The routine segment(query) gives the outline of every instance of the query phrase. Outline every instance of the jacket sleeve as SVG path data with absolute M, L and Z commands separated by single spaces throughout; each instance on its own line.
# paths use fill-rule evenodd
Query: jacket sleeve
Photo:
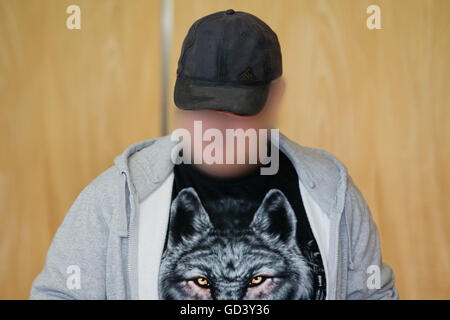
M 347 185 L 347 189 L 344 212 L 348 233 L 347 233 L 349 245 L 349 268 L 347 278 L 347 299 L 369 299 L 373 300 L 390 299 L 398 299 L 398 292 L 395 286 L 395 279 L 392 269 L 382 261 L 381 250 L 378 230 L 372 218 L 370 210 L 361 193 L 349 176 Z
M 108 234 L 108 228 L 101 207 L 101 198 L 98 194 L 95 184 L 91 184 L 85 188 L 75 201 L 55 235 L 47 254 L 44 268 L 34 281 L 31 288 L 30 299 L 104 299 L 106 295 L 105 279 L 106 253 Z

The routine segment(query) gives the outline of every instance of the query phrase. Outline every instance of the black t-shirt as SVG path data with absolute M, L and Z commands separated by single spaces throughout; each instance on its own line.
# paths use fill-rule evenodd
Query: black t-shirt
M 322 260 L 304 208 L 299 188 L 298 174 L 287 156 L 280 152 L 279 171 L 274 175 L 261 175 L 259 168 L 244 176 L 237 178 L 215 178 L 201 171 L 193 165 L 185 164 L 176 165 L 174 169 L 174 179 L 170 219 L 159 276 L 160 298 L 168 299 L 325 299 L 325 275 Z

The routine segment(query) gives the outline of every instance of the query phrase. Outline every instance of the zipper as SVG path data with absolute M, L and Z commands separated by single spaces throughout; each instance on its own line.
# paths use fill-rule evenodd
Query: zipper
M 130 300 L 132 296 L 131 275 L 131 265 L 130 260 L 131 262 L 130 255 L 131 249 L 130 251 L 131 243 L 130 229 L 131 227 L 131 211 L 129 214 L 129 217 L 127 213 L 128 222 L 127 235 L 128 250 L 127 255 L 127 265 L 128 279 L 128 283 L 130 298 Z M 127 201 L 130 201 L 130 212 L 131 210 L 131 201 L 132 199 L 130 194 Z
M 338 274 L 339 254 L 338 256 L 339 250 L 339 246 L 340 226 L 343 214 L 344 214 L 345 205 L 347 194 L 347 178 L 348 180 L 347 172 L 345 172 L 345 179 L 343 182 L 342 175 L 340 181 L 340 187 L 344 187 L 344 196 L 340 200 L 340 204 L 336 196 L 336 202 L 335 207 L 339 210 L 338 215 L 336 219 L 336 230 L 335 253 L 335 268 L 336 266 L 335 275 L 335 280 L 333 284 L 334 286 L 333 290 L 334 294 L 335 301 L 337 297 L 337 286 Z M 345 221 L 345 232 L 347 232 L 347 237 L 349 233 L 348 228 L 347 221 Z M 348 243 L 349 250 L 351 246 L 351 242 Z
M 335 280 L 333 283 L 333 291 L 334 295 L 333 299 L 335 299 L 336 301 L 337 295 L 337 289 L 338 269 L 338 264 L 339 260 L 338 259 L 339 239 L 339 235 L 340 223 L 342 215 L 342 212 L 340 212 L 337 218 L 336 222 L 336 226 L 335 249 L 335 254 L 334 259 L 335 259 L 334 263 L 335 269 L 334 271 L 335 275 Z
M 132 208 L 130 204 L 130 225 L 129 230 L 129 248 L 128 257 L 129 255 L 128 263 L 128 267 L 130 286 L 130 299 L 138 299 L 138 288 L 134 285 L 138 285 L 136 277 L 138 277 L 134 267 L 135 259 L 137 256 L 137 252 L 134 251 L 137 247 L 136 241 L 137 235 L 136 228 L 138 216 L 137 211 L 136 197 L 130 193 L 130 197 L 133 205 L 135 205 Z M 131 213 L 134 213 L 133 216 Z
M 135 243 L 135 239 L 136 233 L 134 229 L 136 224 L 137 214 L 132 214 L 133 212 L 136 213 L 136 202 L 128 181 L 128 177 L 126 173 L 127 172 L 123 172 L 126 178 L 126 185 L 128 196 L 126 201 L 129 201 L 129 213 L 127 209 L 127 224 L 128 222 L 127 235 L 128 248 L 127 257 L 127 272 L 128 278 L 129 298 L 132 299 L 134 298 L 134 283 L 136 283 L 134 277 L 136 274 L 132 265 L 133 261 L 132 256 L 136 256 L 134 253 L 133 248 L 136 248 Z

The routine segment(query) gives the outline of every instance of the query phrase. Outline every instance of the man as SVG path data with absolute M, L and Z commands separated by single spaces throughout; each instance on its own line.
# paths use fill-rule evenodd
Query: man
M 393 273 L 382 261 L 378 233 L 366 203 L 342 164 L 327 152 L 297 145 L 272 128 L 272 122 L 284 91 L 280 46 L 276 34 L 263 22 L 251 14 L 230 10 L 206 16 L 195 22 L 190 29 L 184 42 L 178 65 L 174 99 L 180 110 L 180 130 L 170 136 L 135 144 L 115 159 L 115 165 L 99 176 L 79 195 L 56 234 L 48 253 L 45 268 L 32 285 L 31 299 L 295 299 L 397 299 Z M 242 135 L 247 144 L 235 143 Z

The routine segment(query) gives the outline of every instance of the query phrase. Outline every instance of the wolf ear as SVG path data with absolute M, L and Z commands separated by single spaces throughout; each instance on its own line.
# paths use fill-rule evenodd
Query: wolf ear
M 177 196 L 173 201 L 171 207 L 170 218 L 169 245 L 175 245 L 181 241 L 189 239 L 196 234 L 205 232 L 207 230 L 213 227 L 208 215 L 203 206 L 197 194 L 193 188 L 185 188 L 179 192 Z
M 250 226 L 254 231 L 267 234 L 272 237 L 276 237 L 282 242 L 287 243 L 291 241 L 295 241 L 297 220 L 293 209 L 284 194 L 279 189 L 272 189 L 267 193 L 260 206 L 256 212 Z

